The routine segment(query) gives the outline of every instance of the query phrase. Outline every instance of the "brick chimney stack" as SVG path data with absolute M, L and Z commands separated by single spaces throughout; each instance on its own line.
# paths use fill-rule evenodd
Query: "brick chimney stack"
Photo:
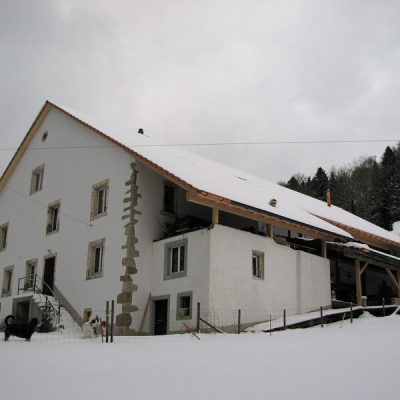
M 327 203 L 328 207 L 331 207 L 331 193 L 329 187 L 327 190 Z

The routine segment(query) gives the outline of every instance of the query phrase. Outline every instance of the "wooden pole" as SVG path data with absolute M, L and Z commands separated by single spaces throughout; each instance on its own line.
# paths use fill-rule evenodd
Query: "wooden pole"
M 241 311 L 239 308 L 238 313 L 238 332 L 236 333 L 240 334 L 241 326 Z
M 212 224 L 219 224 L 219 209 L 214 207 L 213 209 L 212 207 Z
M 106 343 L 108 343 L 109 339 L 109 301 L 106 301 Z
M 353 305 L 351 301 L 350 306 L 350 322 L 353 323 Z
M 383 317 L 387 316 L 386 315 L 385 306 L 385 298 L 382 298 L 382 307 Z
M 270 337 L 272 334 L 272 317 L 270 313 L 269 318 L 270 332 Z
M 199 334 L 200 330 L 200 302 L 197 302 L 197 315 L 196 332 L 198 332 Z
M 321 243 L 321 257 L 326 258 L 327 258 L 327 244 L 326 240 L 323 240 L 322 238 Z
M 284 330 L 286 330 L 286 309 L 284 309 L 283 312 L 283 320 Z
M 110 341 L 112 344 L 113 340 L 113 336 L 114 322 L 114 300 L 112 300 L 111 305 L 111 328 Z
M 325 326 L 324 325 L 323 320 L 323 308 L 321 305 L 320 310 L 320 319 L 321 327 Z
M 141 322 L 139 330 L 139 335 L 142 334 L 148 310 L 151 299 L 151 293 L 149 293 L 148 299 L 146 305 L 143 316 Z
M 397 289 L 397 297 L 400 298 L 400 272 L 398 271 L 397 270 L 396 275 L 398 284 Z
M 360 261 L 359 259 L 355 259 L 355 278 L 356 290 L 356 294 L 357 304 L 360 306 L 362 306 L 362 291 L 361 280 L 360 265 Z
M 268 224 L 268 235 L 271 239 L 272 238 L 274 237 L 274 228 L 272 224 Z

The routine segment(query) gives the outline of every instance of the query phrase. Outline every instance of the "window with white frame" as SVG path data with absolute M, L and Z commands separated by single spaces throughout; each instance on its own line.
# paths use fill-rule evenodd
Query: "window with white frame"
M 3 280 L 2 293 L 2 297 L 11 296 L 12 292 L 12 288 L 13 270 L 14 268 L 15 267 L 12 266 L 4 268 L 3 273 Z
M 53 203 L 48 206 L 47 221 L 46 232 L 47 234 L 55 232 L 57 232 L 59 229 L 60 206 L 60 201 L 58 201 Z
M 0 251 L 5 249 L 7 246 L 8 227 L 8 223 L 4 224 L 3 223 L 0 227 Z
M 108 202 L 108 193 L 109 181 L 108 179 L 93 185 L 92 189 L 91 212 L 91 219 L 94 219 L 103 216 L 107 214 Z
M 44 168 L 45 164 L 39 166 L 32 171 L 31 183 L 30 192 L 31 195 L 37 192 L 42 190 L 43 184 Z
M 165 258 L 164 279 L 170 279 L 182 277 L 187 275 L 187 239 L 183 239 L 181 240 L 167 243 L 165 246 Z
M 26 263 L 25 281 L 24 286 L 24 290 L 29 290 L 34 289 L 35 283 L 35 278 L 37 270 L 37 259 L 33 259 L 35 260 L 28 260 Z
M 190 291 L 190 292 L 177 293 L 177 320 L 190 319 L 191 319 L 192 315 L 192 292 Z
M 104 256 L 105 238 L 98 240 L 89 243 L 88 252 L 87 279 L 97 278 L 103 276 L 104 262 Z
M 252 274 L 253 278 L 262 279 L 264 279 L 264 252 L 254 251 L 252 253 Z

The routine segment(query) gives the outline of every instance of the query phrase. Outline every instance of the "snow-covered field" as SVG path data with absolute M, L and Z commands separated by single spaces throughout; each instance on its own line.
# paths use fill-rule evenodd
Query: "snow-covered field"
M 38 399 L 70 400 L 81 399 L 138 399 L 142 400 L 159 399 L 230 399 L 316 399 L 320 400 L 335 399 L 400 399 L 400 381 L 398 372 L 400 360 L 400 316 L 395 315 L 383 318 L 361 317 L 352 324 L 347 321 L 326 326 L 268 334 L 262 333 L 200 335 L 201 341 L 188 334 L 158 337 L 115 338 L 114 344 L 102 344 L 99 339 L 81 340 L 63 340 L 60 333 L 54 333 L 53 340 L 48 340 L 36 333 L 30 343 L 14 338 L 8 342 L 0 341 L 0 398 L 9 400 Z

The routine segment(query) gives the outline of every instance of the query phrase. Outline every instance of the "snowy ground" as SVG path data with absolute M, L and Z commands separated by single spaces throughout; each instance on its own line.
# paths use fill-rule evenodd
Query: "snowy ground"
M 333 399 L 398 399 L 400 395 L 400 380 L 398 374 L 400 355 L 398 340 L 400 332 L 400 316 L 395 315 L 384 318 L 360 317 L 351 325 L 349 321 L 330 325 L 302 330 L 291 330 L 271 334 L 261 333 L 200 335 L 201 341 L 189 335 L 178 335 L 158 337 L 115 338 L 116 342 L 112 344 L 102 344 L 98 339 L 82 340 L 77 338 L 63 341 L 62 334 L 54 333 L 52 338 L 35 334 L 30 342 L 14 339 L 0 342 L 0 397 L 7 400 L 40 399 L 73 400 L 78 399 L 138 399 L 143 400 L 196 399 L 316 399 L 320 400 Z

